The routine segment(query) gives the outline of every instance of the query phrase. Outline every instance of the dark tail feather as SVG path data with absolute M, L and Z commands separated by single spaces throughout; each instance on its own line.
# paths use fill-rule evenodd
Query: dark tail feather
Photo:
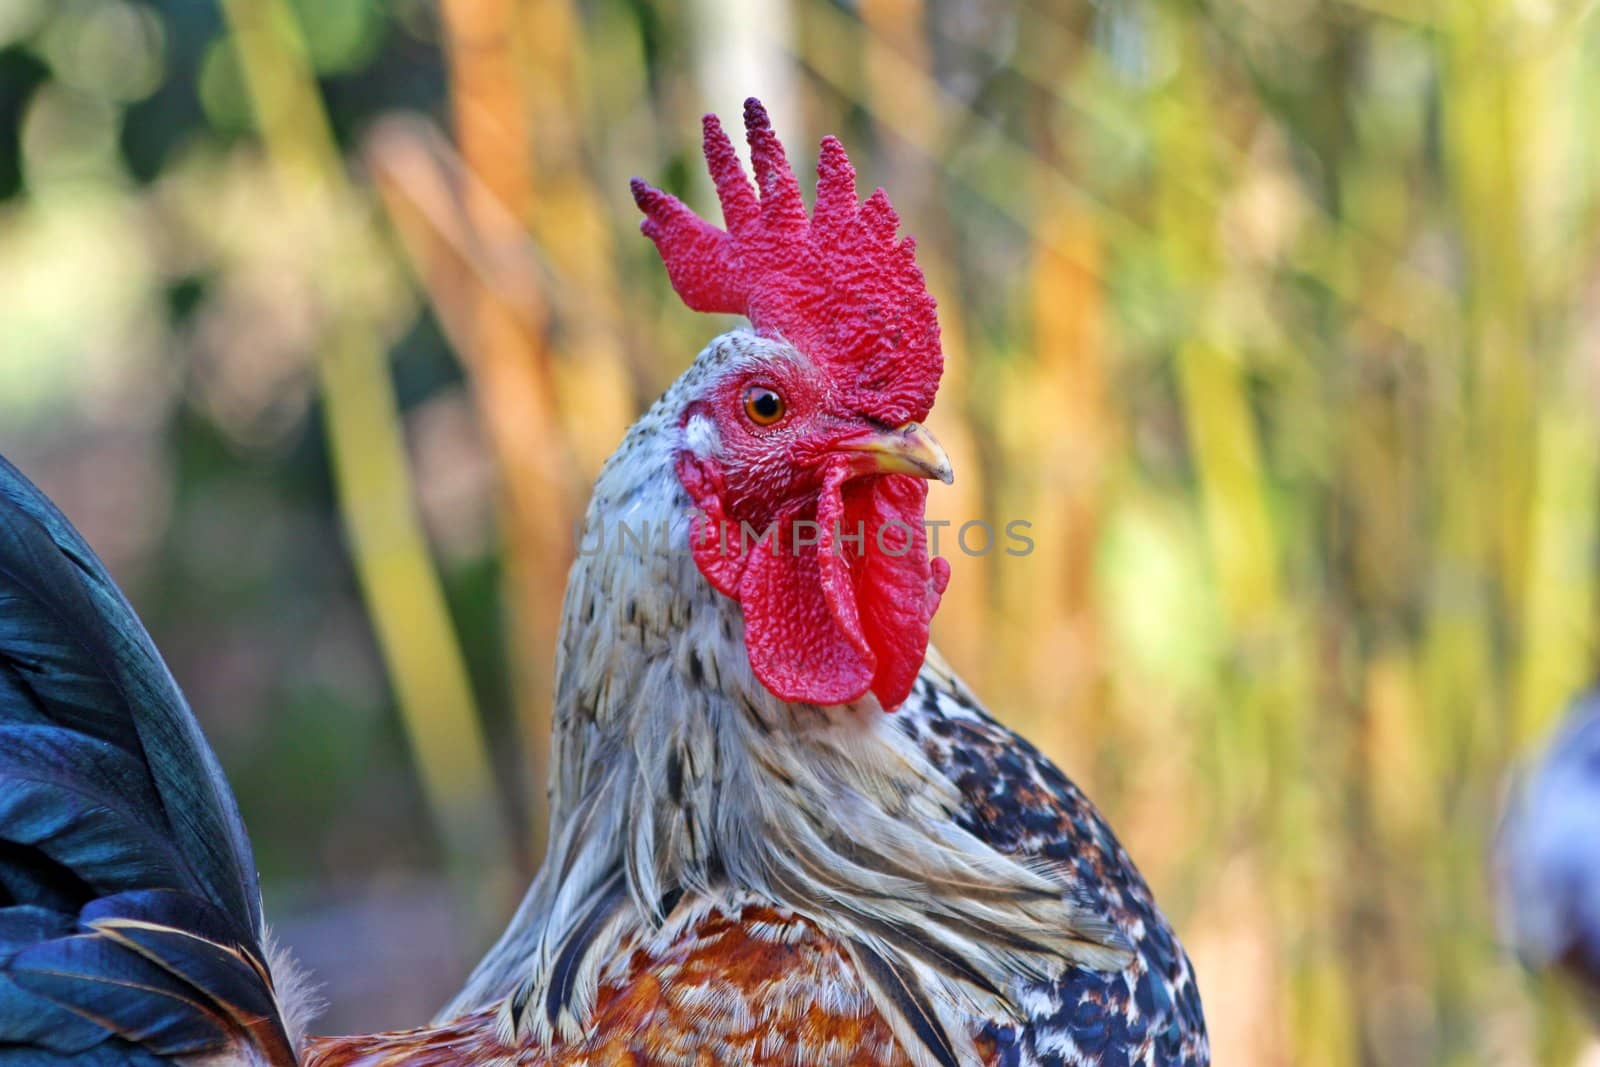
M 180 1058 L 250 1053 L 268 1064 L 296 1063 L 265 956 L 259 892 L 251 850 L 234 799 L 177 686 L 136 615 L 88 546 L 54 506 L 0 457 L 0 1067 L 165 1063 Z

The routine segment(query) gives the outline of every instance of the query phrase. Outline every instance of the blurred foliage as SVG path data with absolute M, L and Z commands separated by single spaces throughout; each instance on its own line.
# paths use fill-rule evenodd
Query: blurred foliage
M 960 476 L 930 499 L 937 518 L 1032 522 L 1032 556 L 962 555 L 935 634 L 1002 717 L 1050 751 L 1107 811 L 1191 947 L 1222 1064 L 1571 1064 L 1580 1035 L 1564 997 L 1528 982 L 1498 948 L 1485 861 L 1506 769 L 1593 668 L 1600 461 L 1595 416 L 1600 284 L 1600 26 L 1589 3 L 1548 0 L 1121 0 L 1075 4 L 954 0 L 271 0 L 280 36 L 255 40 L 198 0 L 0 0 L 0 446 L 60 500 L 132 592 L 232 774 L 256 842 L 272 915 L 330 986 L 334 1028 L 415 1023 L 453 987 L 537 858 L 553 627 L 573 515 L 625 424 L 721 325 L 682 310 L 636 226 L 625 179 L 644 173 L 708 210 L 696 118 L 763 96 L 799 167 L 820 133 L 839 132 L 866 182 L 890 188 L 941 302 L 949 365 L 934 425 Z M 411 550 L 411 582 L 441 582 L 443 602 L 397 610 L 379 564 L 419 516 L 432 559 Z M 393 413 L 340 435 L 340 414 L 386 393 L 337 374 L 347 353 L 387 353 Z M 454 670 L 447 639 L 395 658 L 431 626 L 453 635 L 472 688 L 448 709 L 415 694 Z M 392 455 L 411 494 L 363 496 L 377 455 Z M 466 828 L 441 797 L 454 788 L 495 799 Z M 487 888 L 464 897 L 441 875 L 465 854 Z M 494 768 L 456 763 L 480 720 Z

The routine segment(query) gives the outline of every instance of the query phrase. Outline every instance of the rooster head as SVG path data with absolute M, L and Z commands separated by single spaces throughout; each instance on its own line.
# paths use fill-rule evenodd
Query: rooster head
M 926 654 L 931 619 L 948 580 L 948 563 L 928 555 L 923 518 L 928 479 L 952 480 L 945 452 L 920 424 L 932 408 L 943 364 L 935 306 L 914 259 L 914 241 L 897 237 L 899 219 L 881 188 L 863 203 L 857 199 L 854 170 L 835 137 L 821 142 L 815 208 L 808 218 L 797 181 L 759 101 L 745 104 L 745 120 L 756 183 L 753 189 L 716 117 L 704 119 L 704 150 L 721 204 L 725 230 L 701 219 L 674 197 L 635 179 L 632 190 L 676 292 L 694 310 L 747 315 L 755 334 L 706 351 L 711 364 L 681 411 L 676 473 L 696 507 L 690 541 L 697 565 L 712 586 L 741 605 L 751 668 L 765 687 L 782 700 L 837 705 L 874 693 L 883 708 L 894 709 L 909 695 Z

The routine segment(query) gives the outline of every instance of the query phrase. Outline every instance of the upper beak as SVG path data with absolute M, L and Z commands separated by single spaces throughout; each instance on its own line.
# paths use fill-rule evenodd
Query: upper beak
M 892 430 L 867 431 L 840 441 L 834 446 L 836 451 L 849 453 L 852 458 L 852 469 L 861 474 L 903 474 L 938 480 L 947 484 L 953 483 L 954 478 L 949 459 L 944 449 L 930 433 L 917 422 L 909 422 Z

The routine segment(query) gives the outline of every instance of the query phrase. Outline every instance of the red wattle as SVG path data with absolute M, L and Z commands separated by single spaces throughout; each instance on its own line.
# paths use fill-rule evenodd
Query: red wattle
M 878 661 L 870 687 L 886 711 L 896 709 L 909 695 L 926 656 L 930 624 L 948 580 L 948 562 L 928 559 L 923 515 L 928 485 L 920 479 L 899 474 L 846 482 L 835 497 L 842 517 L 835 527 L 843 534 L 860 537 L 859 543 L 841 540 L 835 552 L 831 543 L 834 523 L 824 522 L 823 568 L 848 573 L 848 582 L 824 586 L 849 595 L 851 612 L 858 617 L 861 633 Z M 826 489 L 818 511 L 830 507 Z M 836 611 L 843 613 L 842 595 L 835 601 Z
M 741 525 L 725 514 L 721 502 L 722 478 L 715 464 L 684 455 L 678 458 L 678 474 L 699 510 L 691 531 L 691 547 L 699 569 L 715 588 L 739 602 L 744 616 L 746 649 L 755 675 L 779 699 L 828 705 L 853 701 L 872 691 L 886 711 L 895 709 L 909 696 L 926 654 L 930 622 L 948 580 L 948 563 L 928 557 L 922 517 L 927 488 L 921 479 L 896 475 L 850 480 L 843 461 L 829 467 L 814 510 L 796 506 L 781 514 L 760 542 L 741 539 Z M 797 523 L 808 535 L 797 550 Z
M 745 619 L 745 643 L 755 675 L 770 692 L 784 700 L 829 705 L 857 700 L 868 690 L 874 676 L 875 658 L 855 618 L 841 618 L 825 591 L 822 560 L 815 548 L 792 549 L 793 536 L 785 536 L 776 554 L 768 541 L 752 551 L 738 597 Z M 793 533 L 792 518 L 779 520 L 786 533 Z

